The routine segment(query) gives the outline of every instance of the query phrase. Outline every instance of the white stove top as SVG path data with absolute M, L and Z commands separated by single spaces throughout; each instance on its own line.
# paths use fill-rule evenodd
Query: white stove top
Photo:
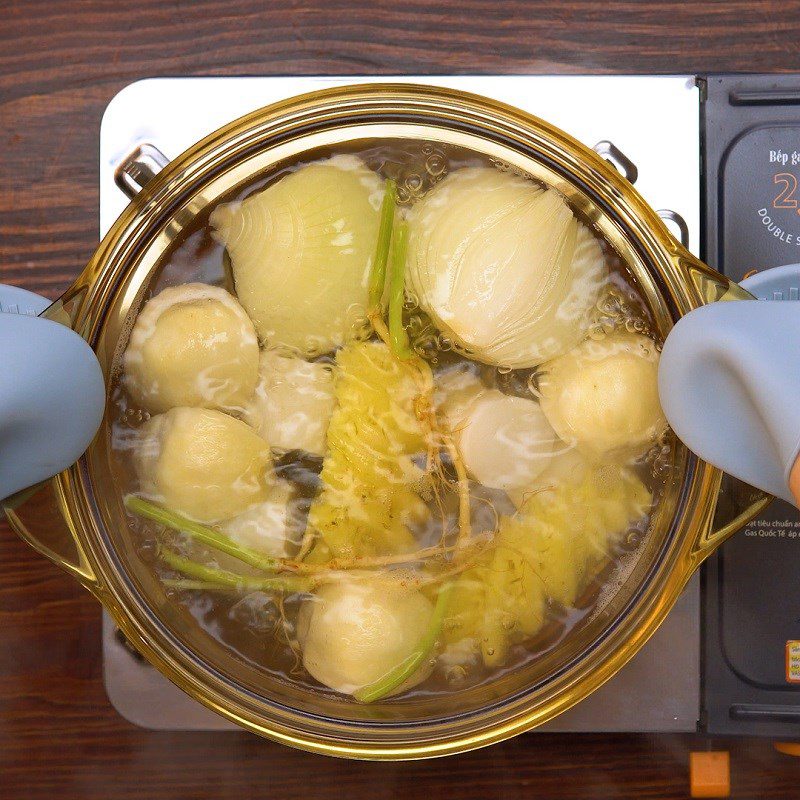
M 264 105 L 316 89 L 346 84 L 382 81 L 422 83 L 465 90 L 506 102 L 554 123 L 589 146 L 608 140 L 639 168 L 636 187 L 655 209 L 672 209 L 686 221 L 689 249 L 699 252 L 700 175 L 700 107 L 698 91 L 692 76 L 440 76 L 368 77 L 194 78 L 149 79 L 126 86 L 109 104 L 102 120 L 100 148 L 100 233 L 104 235 L 128 202 L 115 183 L 114 172 L 119 163 L 140 144 L 154 145 L 170 159 L 227 122 Z M 699 581 L 695 578 L 658 632 L 637 656 L 614 678 L 585 701 L 538 730 L 561 731 L 694 731 L 699 715 Z M 103 627 L 104 676 L 107 693 L 115 708 L 130 721 L 146 728 L 187 730 L 235 730 L 234 726 L 190 699 L 149 666 L 135 659 L 116 637 L 107 615 Z

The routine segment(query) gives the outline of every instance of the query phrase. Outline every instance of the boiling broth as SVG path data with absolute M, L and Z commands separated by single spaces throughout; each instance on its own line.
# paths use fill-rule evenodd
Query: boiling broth
M 168 585 L 168 597 L 185 608 L 205 631 L 253 667 L 318 692 L 331 692 L 303 669 L 302 648 L 298 641 L 298 618 L 305 594 L 290 592 L 280 596 L 268 591 L 212 591 L 175 586 L 176 572 L 159 558 L 159 545 L 167 542 L 183 555 L 228 570 L 237 563 L 228 556 L 131 514 L 129 525 L 143 559 Z M 557 647 L 569 634 L 597 615 L 630 570 L 649 527 L 650 513 L 642 515 L 615 536 L 611 547 L 583 581 L 579 597 L 568 608 L 549 597 L 545 606 L 546 620 L 537 633 L 512 644 L 503 664 L 488 665 L 480 659 L 480 649 L 469 657 L 459 658 L 458 647 L 443 646 L 447 631 L 443 630 L 431 655 L 432 671 L 423 681 L 399 695 L 397 699 L 434 694 L 445 694 L 492 680 L 506 671 L 518 669 Z M 466 167 L 491 167 L 502 172 L 510 169 L 471 152 L 428 143 L 391 141 L 360 143 L 335 151 L 317 151 L 303 163 L 313 163 L 337 155 L 356 155 L 376 174 L 396 181 L 399 208 L 409 208 L 448 175 Z M 436 383 L 445 373 L 459 371 L 506 396 L 538 401 L 540 369 L 489 365 L 474 358 L 437 327 L 408 289 L 402 315 L 413 349 L 430 366 Z M 213 235 L 208 213 L 199 216 L 166 256 L 144 299 L 156 296 L 166 288 L 199 281 L 235 292 L 229 255 Z M 588 338 L 598 342 L 619 331 L 656 337 L 648 307 L 624 263 L 605 241 L 600 241 L 608 273 L 593 312 Z M 131 395 L 124 381 L 118 377 L 111 392 L 112 446 L 116 483 L 123 496 L 141 491 L 134 464 L 141 428 L 152 416 Z M 291 512 L 296 519 L 286 555 L 291 558 L 301 548 L 308 511 L 320 493 L 323 458 L 298 450 L 274 453 L 274 475 L 292 486 Z M 667 432 L 623 464 L 613 461 L 608 469 L 628 469 L 650 492 L 654 509 L 670 472 L 671 435 Z M 458 496 L 452 491 L 437 500 L 430 493 L 422 495 L 431 515 L 410 526 L 419 549 L 432 548 L 458 526 Z M 469 483 L 472 535 L 493 534 L 499 515 L 513 516 L 517 509 L 506 493 L 474 482 Z M 224 200 L 224 204 L 240 202 L 302 168 L 304 164 L 289 164 L 267 176 L 260 176 Z M 336 368 L 336 353 L 326 351 L 309 360 Z M 366 320 L 360 321 L 357 339 L 377 340 Z M 451 481 L 456 479 L 452 462 L 442 459 Z M 242 417 L 241 411 L 233 410 L 231 416 Z

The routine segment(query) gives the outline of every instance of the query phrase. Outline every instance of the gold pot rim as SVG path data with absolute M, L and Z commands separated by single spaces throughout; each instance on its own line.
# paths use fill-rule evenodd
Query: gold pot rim
M 429 86 L 387 83 L 345 86 L 313 92 L 257 110 L 212 133 L 174 160 L 135 198 L 106 235 L 84 271 L 51 313 L 68 313 L 72 326 L 94 346 L 109 382 L 131 309 L 140 301 L 149 278 L 172 239 L 176 220 L 192 217 L 231 188 L 284 159 L 326 144 L 379 136 L 437 138 L 504 156 L 501 160 L 554 184 L 589 214 L 603 212 L 596 221 L 615 248 L 642 267 L 637 275 L 651 300 L 662 307 L 665 325 L 704 302 L 741 296 L 739 288 L 697 260 L 677 242 L 635 189 L 598 155 L 550 124 L 505 104 L 465 92 Z M 698 565 L 717 544 L 764 507 L 771 498 L 735 483 L 739 503 L 715 519 L 715 505 L 723 478 L 721 471 L 690 456 L 680 489 L 681 499 L 663 555 L 616 625 L 584 656 L 550 681 L 548 694 L 531 703 L 529 693 L 482 710 L 445 732 L 430 724 L 381 740 L 374 726 L 331 725 L 324 730 L 299 730 L 291 709 L 271 708 L 269 718 L 250 692 L 234 689 L 165 631 L 131 586 L 110 546 L 100 521 L 113 518 L 105 499 L 93 490 L 93 470 L 98 469 L 102 430 L 88 454 L 51 484 L 57 506 L 67 524 L 73 547 L 68 554 L 36 534 L 16 508 L 7 509 L 13 526 L 37 549 L 72 572 L 101 600 L 125 635 L 166 676 L 195 699 L 250 731 L 307 750 L 330 755 L 375 759 L 414 759 L 460 752 L 497 742 L 541 724 L 574 705 L 614 675 L 639 649 L 659 625 Z

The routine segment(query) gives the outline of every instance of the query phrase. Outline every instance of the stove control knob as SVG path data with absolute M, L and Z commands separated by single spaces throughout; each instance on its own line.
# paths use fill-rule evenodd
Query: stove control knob
M 690 752 L 690 789 L 692 798 L 726 798 L 730 796 L 730 760 L 728 751 Z

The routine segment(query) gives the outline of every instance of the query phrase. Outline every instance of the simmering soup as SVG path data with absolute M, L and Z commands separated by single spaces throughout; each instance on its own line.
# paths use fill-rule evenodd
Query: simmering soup
M 660 347 L 636 283 L 617 255 L 555 190 L 471 152 L 416 142 L 384 141 L 324 154 L 262 177 L 199 218 L 164 261 L 132 325 L 112 397 L 114 467 L 141 552 L 157 572 L 171 598 L 238 656 L 283 679 L 366 703 L 420 694 L 457 692 L 539 658 L 597 612 L 633 562 L 668 473 L 670 439 L 655 385 Z

